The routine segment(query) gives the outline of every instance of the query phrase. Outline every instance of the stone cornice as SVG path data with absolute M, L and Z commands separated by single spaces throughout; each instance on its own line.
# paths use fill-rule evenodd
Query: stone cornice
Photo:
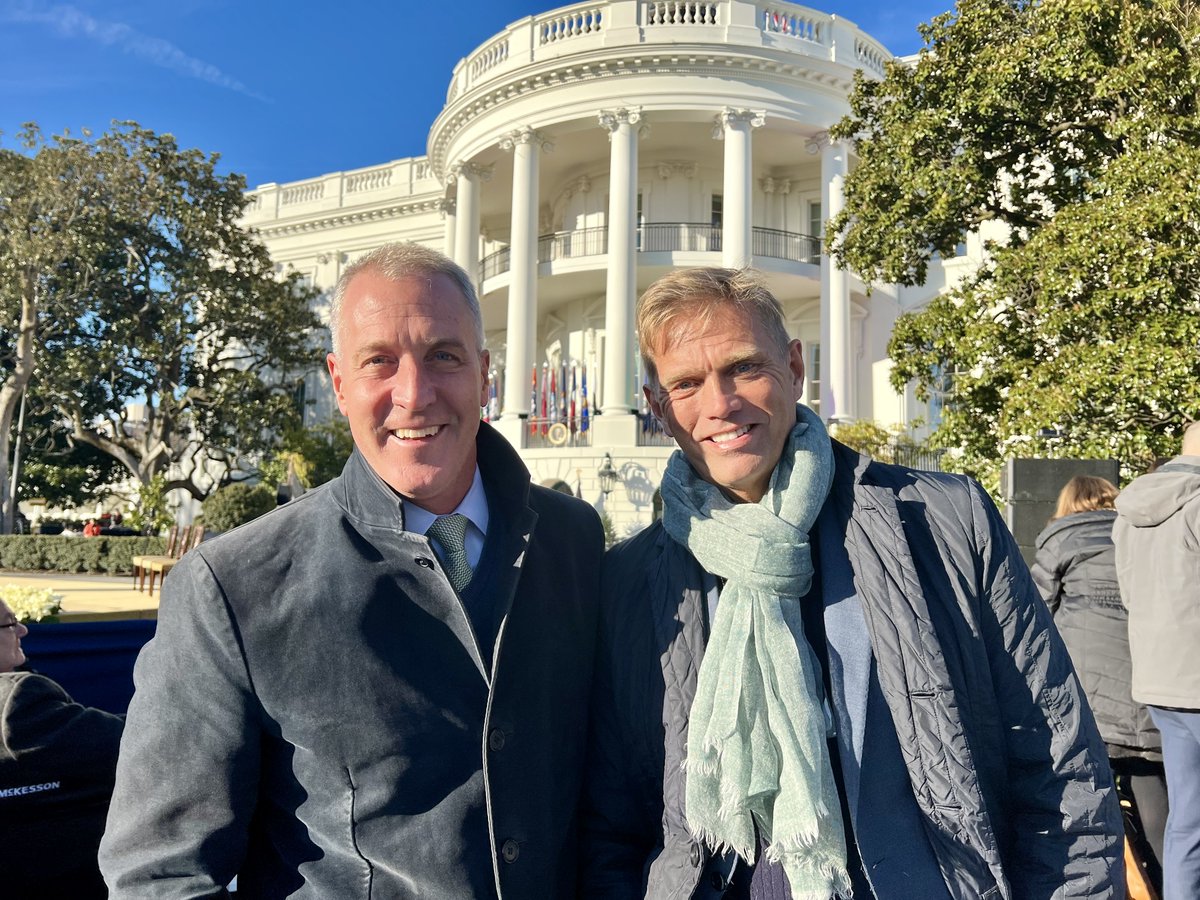
M 853 84 L 853 70 L 827 61 L 824 65 L 844 70 L 844 74 L 822 70 L 815 59 L 797 58 L 763 49 L 752 55 L 730 47 L 724 52 L 714 52 L 712 46 L 671 45 L 660 48 L 641 46 L 634 48 L 624 57 L 603 56 L 590 60 L 576 58 L 558 59 L 542 64 L 535 64 L 457 98 L 446 107 L 431 128 L 428 158 L 435 176 L 444 181 L 447 169 L 445 157 L 449 146 L 477 117 L 508 102 L 547 88 L 592 83 L 600 80 L 640 76 L 673 75 L 728 77 L 731 72 L 753 73 L 766 84 L 791 86 L 807 85 L 847 98 Z M 745 101 L 744 95 L 731 88 L 730 98 Z M 680 96 L 680 108 L 687 108 L 687 96 Z
M 441 213 L 444 209 L 442 196 L 431 196 L 425 199 L 361 209 L 342 209 L 334 211 L 319 211 L 310 216 L 264 224 L 252 224 L 247 226 L 266 238 L 271 238 L 317 231 L 333 228 L 401 218 L 406 216 L 428 212 Z

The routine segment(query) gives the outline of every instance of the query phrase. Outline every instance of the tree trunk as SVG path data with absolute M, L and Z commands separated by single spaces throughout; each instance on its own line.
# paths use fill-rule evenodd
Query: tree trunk
M 26 271 L 15 350 L 15 365 L 0 387 L 0 533 L 11 533 L 15 521 L 16 499 L 10 488 L 9 462 L 13 417 L 32 375 L 35 363 L 37 308 L 35 275 Z

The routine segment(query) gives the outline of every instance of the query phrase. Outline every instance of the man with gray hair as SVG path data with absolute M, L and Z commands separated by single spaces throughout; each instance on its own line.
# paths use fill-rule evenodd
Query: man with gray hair
M 555 900 L 573 895 L 576 862 L 575 823 L 597 615 L 597 577 L 603 541 L 598 515 L 582 501 L 532 484 L 512 446 L 479 419 L 488 397 L 488 367 L 478 300 L 468 275 L 440 254 L 411 243 L 379 248 L 348 268 L 334 289 L 328 365 L 340 409 L 348 418 L 356 449 L 338 479 L 184 556 L 164 585 L 156 635 L 140 656 L 101 862 L 112 897 L 216 897 L 236 875 L 240 894 L 255 897 Z
M 922 472 L 875 462 L 831 440 L 821 420 L 801 403 L 804 369 L 800 343 L 788 338 L 779 303 L 754 275 L 735 269 L 697 269 L 673 273 L 652 284 L 638 303 L 637 321 L 650 407 L 679 445 L 663 476 L 663 519 L 609 552 L 605 567 L 583 849 L 583 895 L 592 900 L 666 900 L 725 897 L 747 900 L 1011 900 L 1124 899 L 1121 820 L 1104 748 L 1062 642 L 998 512 L 978 484 L 958 475 Z
M 1200 896 L 1200 422 L 1193 422 L 1184 431 L 1181 454 L 1131 482 L 1118 496 L 1115 503 L 1118 515 L 1112 531 L 1121 599 L 1128 610 L 1133 699 L 1147 706 L 1161 736 L 1169 805 L 1163 852 L 1164 900 L 1194 900 Z

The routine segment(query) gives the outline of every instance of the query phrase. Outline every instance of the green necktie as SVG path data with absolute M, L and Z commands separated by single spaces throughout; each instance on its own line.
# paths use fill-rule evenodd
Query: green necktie
M 472 570 L 465 547 L 465 538 L 468 521 L 466 517 L 459 513 L 437 518 L 428 528 L 427 535 L 437 541 L 441 549 L 443 566 L 448 578 L 455 590 L 461 592 L 472 579 Z

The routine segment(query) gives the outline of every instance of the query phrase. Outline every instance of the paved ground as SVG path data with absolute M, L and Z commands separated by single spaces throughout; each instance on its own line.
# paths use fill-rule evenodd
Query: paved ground
M 106 619 L 156 618 L 159 595 L 157 587 L 153 597 L 134 588 L 132 576 L 108 576 L 85 574 L 69 574 L 45 572 L 18 572 L 0 569 L 0 585 L 15 584 L 51 588 L 63 596 L 62 621 L 76 621 Z

